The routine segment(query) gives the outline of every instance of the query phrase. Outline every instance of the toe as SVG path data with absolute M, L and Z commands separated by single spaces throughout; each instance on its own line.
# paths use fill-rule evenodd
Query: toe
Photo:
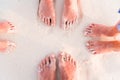
M 45 60 L 44 58 L 41 62 L 43 68 L 44 66 L 45 68 Z
M 71 29 L 70 28 L 70 22 L 69 21 L 65 21 L 67 22 L 66 29 L 67 30 Z
M 48 24 L 47 18 L 45 18 L 45 24 Z
M 51 65 L 52 64 L 56 64 L 56 59 L 55 55 L 51 55 L 50 58 Z
M 43 17 L 43 21 L 45 24 L 45 17 Z
M 66 54 L 67 58 L 66 61 L 70 61 L 70 54 Z
M 73 58 L 73 56 L 72 58 L 70 54 L 69 58 L 70 56 L 70 63 L 73 63 L 71 64 L 76 65 L 76 62 Z
M 96 54 L 98 53 L 94 50 L 93 52 L 92 50 L 92 54 Z
M 12 52 L 14 49 L 15 51 L 16 45 L 14 42 L 8 41 L 8 46 L 7 50 L 8 52 Z
M 44 23 L 44 18 L 46 18 L 42 15 L 40 15 L 41 22 L 42 20 Z
M 46 19 L 47 23 L 46 23 L 49 27 L 49 18 L 46 18 L 47 20 Z
M 66 30 L 68 22 L 66 21 L 65 20 L 64 26 L 64 30 Z
M 51 26 L 55 26 L 56 22 L 55 18 L 51 19 L 50 18 Z
M 76 67 L 76 63 L 77 64 L 75 60 L 73 63 Z
M 94 45 L 92 41 L 88 41 L 86 44 L 86 47 L 89 49 L 93 48 Z
M 48 18 L 48 26 L 51 26 L 51 18 Z
M 55 55 L 51 55 L 50 58 L 49 62 L 51 65 L 52 67 L 54 65 L 55 67 L 56 63 L 56 59 Z
M 59 57 L 60 58 L 58 58 L 60 62 L 64 62 L 65 60 L 65 53 L 64 52 L 60 52 Z
M 50 57 L 46 57 L 45 60 L 45 66 L 48 66 L 50 63 Z

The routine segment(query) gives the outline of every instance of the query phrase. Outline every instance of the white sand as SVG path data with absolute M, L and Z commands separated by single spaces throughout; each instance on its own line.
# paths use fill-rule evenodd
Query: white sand
M 85 42 L 89 39 L 83 36 L 83 31 L 87 25 L 93 22 L 109 25 L 114 25 L 120 18 L 120 14 L 116 13 L 120 7 L 120 0 L 81 0 L 84 14 L 84 16 L 80 24 L 75 27 L 73 31 L 69 31 L 69 32 L 64 31 L 59 28 L 59 24 L 61 16 L 62 10 L 63 0 L 56 0 L 57 24 L 58 25 L 54 28 L 49 28 L 39 21 L 38 20 L 37 16 L 38 0 L 0 0 L 0 20 L 4 19 L 9 21 L 13 23 L 16 27 L 17 33 L 13 35 L 5 35 L 5 37 L 1 36 L 1 38 L 3 38 L 11 40 L 16 42 L 17 46 L 16 50 L 13 52 L 9 54 L 0 54 L 0 80 L 37 80 L 37 66 L 41 59 L 42 59 L 47 55 L 51 53 L 59 54 L 58 53 L 60 50 L 65 51 L 69 53 L 74 56 L 79 63 L 79 67 L 80 73 L 79 75 L 80 79 L 78 80 L 120 80 L 120 75 L 119 77 L 120 71 L 120 54 L 118 53 L 112 53 L 97 55 L 93 55 L 86 49 L 85 44 Z

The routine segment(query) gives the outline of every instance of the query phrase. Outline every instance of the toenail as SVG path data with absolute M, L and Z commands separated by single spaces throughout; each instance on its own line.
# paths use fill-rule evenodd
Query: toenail
M 86 43 L 86 46 L 89 46 L 89 43 Z
M 96 51 L 92 51 L 92 54 L 96 54 Z
M 44 70 L 39 67 L 38 70 L 38 72 L 42 72 Z
M 94 51 L 94 49 L 90 49 L 90 51 Z

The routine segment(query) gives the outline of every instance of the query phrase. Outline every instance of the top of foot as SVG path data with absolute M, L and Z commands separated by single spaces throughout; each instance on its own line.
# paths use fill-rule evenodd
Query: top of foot
M 64 30 L 66 30 L 70 29 L 71 26 L 78 21 L 78 16 L 79 18 L 78 11 L 78 5 L 77 0 L 65 0 L 64 3 L 64 8 L 62 20 L 62 25 L 61 25 Z
M 40 63 L 38 72 L 39 80 L 56 80 L 56 59 L 54 55 L 49 55 L 51 56 L 48 56 L 41 61 Z
M 6 21 L 2 21 L 4 22 L 0 22 L 0 33 L 14 33 L 15 31 L 15 26 L 13 26 L 10 22 Z
M 55 15 L 54 2 L 54 0 L 40 0 L 39 3 L 40 1 L 38 11 L 38 15 L 43 22 L 49 26 L 55 26 L 56 22 L 55 17 L 56 19 Z
M 62 52 L 63 53 L 60 53 L 58 57 L 59 63 L 59 68 L 62 80 L 74 80 L 76 76 L 75 74 L 77 69 L 76 62 L 71 56 L 72 55 L 70 55 L 66 53 Z

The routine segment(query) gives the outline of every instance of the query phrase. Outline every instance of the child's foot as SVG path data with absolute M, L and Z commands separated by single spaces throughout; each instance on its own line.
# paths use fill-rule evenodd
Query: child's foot
M 38 15 L 43 22 L 49 26 L 55 26 L 56 22 L 55 17 L 56 19 L 55 15 L 54 2 L 54 0 L 39 0 L 39 6 L 38 11 Z
M 16 47 L 15 43 L 5 40 L 0 40 L 0 52 L 9 52 L 13 51 Z
M 15 28 L 10 22 L 6 21 L 2 22 L 0 22 L 0 34 L 3 33 L 14 33 L 15 32 Z
M 89 28 L 86 28 L 85 32 L 85 36 L 94 37 L 101 37 L 102 35 L 112 37 L 116 35 L 118 33 L 119 33 L 117 28 L 117 24 L 116 26 L 111 26 L 111 27 L 99 24 L 92 24 L 87 27 Z
M 51 55 L 42 60 L 39 66 L 38 74 L 39 78 L 39 80 L 56 80 L 56 59 L 54 55 Z
M 88 41 L 86 45 L 89 50 L 94 54 L 98 54 L 106 52 L 116 51 L 120 51 L 120 42 L 118 41 Z
M 65 53 L 61 53 L 61 55 L 60 53 L 58 58 L 59 62 L 59 67 L 61 78 L 61 80 L 75 80 L 75 79 L 76 73 L 75 75 L 77 67 L 76 65 L 76 61 L 71 57 L 71 55 Z
M 64 3 L 64 9 L 62 19 L 62 23 L 61 27 L 66 30 L 70 29 L 71 25 L 72 25 L 78 21 L 78 16 L 79 18 L 78 12 L 79 14 L 78 9 L 78 2 L 77 4 L 78 0 L 65 0 Z

